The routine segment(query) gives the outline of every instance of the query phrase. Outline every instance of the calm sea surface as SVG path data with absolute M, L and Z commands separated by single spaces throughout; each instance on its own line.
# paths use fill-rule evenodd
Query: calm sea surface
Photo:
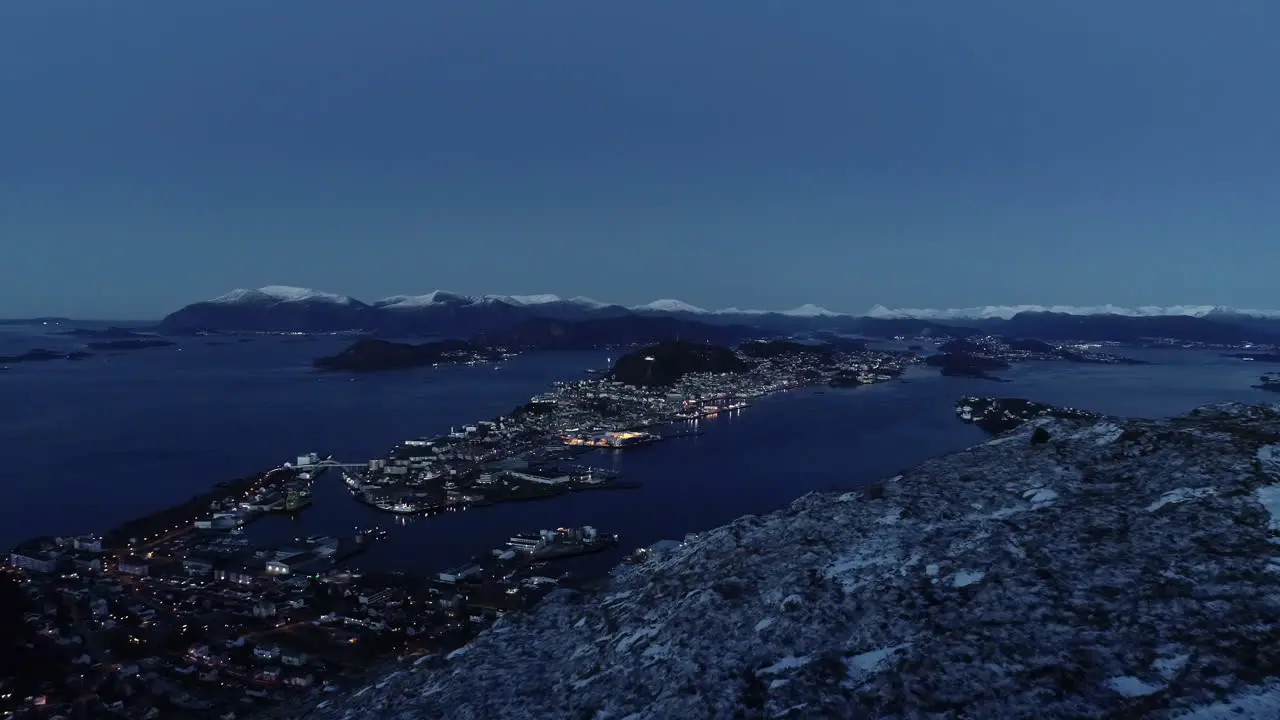
M 0 547 L 30 536 L 104 530 L 125 519 L 174 503 L 224 480 L 267 469 L 311 450 L 353 463 L 383 454 L 400 439 L 447 432 L 451 426 L 503 414 L 557 380 L 581 377 L 584 369 L 605 365 L 607 352 L 539 353 L 522 356 L 502 366 L 428 369 L 359 377 L 316 373 L 309 359 L 338 350 L 348 339 L 270 339 L 220 344 L 197 338 L 174 347 L 98 355 L 85 361 L 14 364 L 0 374 Z M 746 410 L 699 422 L 703 435 L 621 453 L 601 451 L 584 461 L 620 470 L 643 489 L 579 494 L 547 501 L 502 505 L 406 521 L 354 503 L 333 473 L 320 477 L 315 486 L 316 503 L 296 518 L 270 517 L 252 525 L 248 535 L 265 541 L 379 525 L 392 530 L 391 538 L 357 560 L 362 567 L 439 570 L 500 545 L 514 532 L 587 523 L 622 536 L 620 551 L 593 562 L 614 562 L 623 550 L 722 524 L 743 514 L 769 512 L 810 491 L 850 488 L 897 472 L 931 456 L 952 452 L 983 440 L 980 431 L 954 420 L 953 401 L 967 394 L 1015 396 L 1128 416 L 1167 417 L 1203 404 L 1223 401 L 1270 402 L 1280 398 L 1249 387 L 1266 367 L 1198 351 L 1131 350 L 1127 354 L 1157 363 L 1149 366 L 1025 365 L 1003 373 L 1008 383 L 938 377 L 932 370 L 914 370 L 902 381 L 850 390 L 808 389 L 762 399 Z M 78 341 L 33 328 L 0 325 L 0 356 L 38 347 L 74 348 Z

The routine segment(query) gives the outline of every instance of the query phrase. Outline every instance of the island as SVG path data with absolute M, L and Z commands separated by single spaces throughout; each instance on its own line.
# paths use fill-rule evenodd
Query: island
M 1083 420 L 1097 419 L 1102 416 L 1092 412 L 1066 407 L 1060 407 L 1018 398 L 964 397 L 956 402 L 955 411 L 961 421 L 973 424 L 989 434 L 998 435 L 1014 429 L 1036 418 L 1049 417 L 1062 419 Z
M 104 329 L 97 329 L 77 328 L 56 334 L 80 338 L 98 340 L 123 340 L 157 338 L 155 334 L 141 332 L 127 328 L 115 326 L 110 326 Z
M 134 350 L 174 346 L 177 343 L 155 336 L 144 337 L 110 340 L 92 341 L 87 343 L 87 347 L 94 350 L 109 351 Z
M 1275 363 L 1280 361 L 1280 353 L 1274 352 L 1239 352 L 1235 353 L 1226 353 L 1222 356 L 1249 361 L 1270 362 Z
M 58 351 L 41 348 L 37 348 L 19 355 L 9 356 L 0 356 L 0 364 L 28 362 L 40 362 L 58 360 L 68 360 L 77 361 L 92 357 L 92 353 L 81 351 Z
M 950 340 L 938 347 L 939 354 L 925 358 L 925 364 L 940 368 L 942 375 L 1000 380 L 988 374 L 992 371 L 1007 369 L 1017 362 L 1042 361 L 1060 361 L 1078 363 L 1124 365 L 1145 365 L 1146 361 L 1100 352 L 1087 345 L 1056 344 L 1028 338 L 1005 338 L 994 336 Z
M 419 344 L 400 343 L 371 338 L 365 338 L 357 341 L 336 355 L 314 359 L 313 364 L 317 369 L 329 371 L 364 372 L 405 369 L 443 364 L 469 364 L 499 362 L 509 355 L 497 348 L 466 340 L 443 340 Z
M 1260 383 L 1252 386 L 1253 388 L 1267 391 L 1280 392 L 1280 373 L 1268 373 L 1260 376 Z

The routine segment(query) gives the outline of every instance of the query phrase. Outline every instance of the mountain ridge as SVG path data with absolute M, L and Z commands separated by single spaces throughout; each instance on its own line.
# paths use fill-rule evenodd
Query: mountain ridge
M 865 316 L 838 313 L 809 303 L 783 312 L 730 309 L 711 311 L 669 298 L 629 307 L 583 297 L 565 299 L 555 295 L 469 295 L 441 290 L 421 295 L 394 295 L 369 303 L 343 295 L 287 286 L 268 286 L 254 290 L 236 290 L 214 299 L 194 303 L 167 315 L 159 325 L 171 334 L 204 331 L 295 332 L 359 331 L 387 336 L 430 335 L 464 337 L 510 330 L 531 319 L 541 318 L 564 321 L 646 316 L 677 318 L 710 325 L 742 325 L 780 334 L 833 332 L 870 337 L 927 336 L 949 337 L 988 334 L 1062 341 L 1138 342 L 1152 338 L 1219 344 L 1261 343 L 1280 344 L 1280 317 L 1226 310 L 1207 306 L 1178 306 L 1157 312 L 1149 307 L 1140 312 L 1105 306 L 1098 309 L 1125 311 L 1087 314 L 1033 306 L 1004 306 L 975 309 L 971 319 L 951 311 L 895 311 L 878 306 Z M 1190 314 L 1172 313 L 1180 308 Z

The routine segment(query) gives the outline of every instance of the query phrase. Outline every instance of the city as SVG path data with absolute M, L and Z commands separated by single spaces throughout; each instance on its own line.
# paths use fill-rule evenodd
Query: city
M 6 697 L 2 709 L 45 708 L 68 716 L 98 706 L 124 718 L 154 718 L 172 707 L 191 717 L 237 717 L 302 691 L 338 691 L 379 661 L 414 658 L 425 661 L 456 649 L 503 614 L 528 608 L 555 587 L 592 581 L 556 571 L 554 561 L 612 547 L 620 539 L 589 528 L 565 528 L 513 535 L 506 548 L 477 549 L 474 562 L 425 576 L 399 572 L 362 573 L 347 562 L 388 533 L 364 527 L 345 537 L 313 536 L 275 547 L 256 547 L 243 536 L 245 526 L 269 514 L 305 512 L 312 502 L 311 486 L 338 472 L 355 499 L 393 514 L 425 514 L 510 501 L 548 498 L 566 492 L 629 487 L 612 473 L 571 462 L 592 451 L 624 451 L 683 434 L 674 424 L 741 409 L 763 395 L 855 375 L 864 384 L 891 380 L 917 359 L 912 354 L 854 350 L 819 353 L 796 351 L 750 360 L 742 373 L 688 373 L 666 387 L 634 387 L 603 376 L 561 381 L 505 416 L 462 426 L 442 437 L 403 441 L 386 457 L 348 465 L 310 453 L 259 475 L 228 482 L 183 504 L 129 522 L 104 533 L 30 540 L 11 550 L 6 574 L 21 590 L 23 628 L 43 661 L 18 680 L 32 694 Z M 672 539 L 631 553 L 633 562 L 650 561 L 680 544 Z

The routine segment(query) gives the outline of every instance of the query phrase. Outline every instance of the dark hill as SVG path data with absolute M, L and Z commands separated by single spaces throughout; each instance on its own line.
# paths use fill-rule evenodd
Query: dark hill
M 482 341 L 497 345 L 520 348 L 555 349 L 587 349 L 599 347 L 658 343 L 677 340 L 693 343 L 730 344 L 762 334 L 756 328 L 738 325 L 716 325 L 666 316 L 647 316 L 632 315 L 627 316 L 578 320 L 563 320 L 548 318 L 532 318 L 508 330 L 486 333 L 478 338 Z
M 495 361 L 503 357 L 500 353 L 482 344 L 459 340 L 445 340 L 420 344 L 397 343 L 378 339 L 361 339 L 336 355 L 318 358 L 312 362 L 320 370 L 363 372 L 413 368 L 447 362 Z
M 637 386 L 662 386 L 674 384 L 684 375 L 690 373 L 743 373 L 751 366 L 730 349 L 723 346 L 693 343 L 684 341 L 670 341 L 642 348 L 619 358 L 608 375 L 609 379 Z

